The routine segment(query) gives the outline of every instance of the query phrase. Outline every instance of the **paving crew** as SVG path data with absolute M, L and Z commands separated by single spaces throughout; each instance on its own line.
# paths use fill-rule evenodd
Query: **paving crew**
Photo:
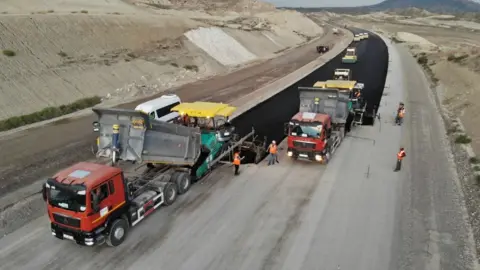
M 271 144 L 269 146 L 267 150 L 267 153 L 269 153 L 268 160 L 268 166 L 270 165 L 274 165 L 276 161 L 277 162 L 278 162 L 277 153 L 277 147 L 276 142 L 274 139 Z
M 239 152 L 235 152 L 233 158 L 233 162 L 232 162 L 234 166 L 235 170 L 234 171 L 234 175 L 238 175 L 239 173 L 239 167 L 241 163 L 242 158 L 240 156 Z
M 397 159 L 395 171 L 400 171 L 403 158 L 407 155 L 406 154 L 404 148 L 402 147 L 397 154 Z

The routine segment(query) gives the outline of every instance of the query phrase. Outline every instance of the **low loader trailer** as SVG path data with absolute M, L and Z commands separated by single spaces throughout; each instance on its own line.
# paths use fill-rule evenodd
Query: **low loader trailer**
M 51 232 L 56 238 L 71 240 L 81 245 L 92 246 L 106 244 L 110 246 L 117 246 L 124 242 L 131 227 L 135 226 L 160 207 L 172 204 L 178 196 L 187 192 L 192 182 L 200 179 L 209 173 L 218 162 L 231 157 L 233 151 L 251 151 L 255 154 L 261 155 L 265 153 L 266 141 L 255 140 L 254 130 L 241 138 L 227 119 L 236 108 L 224 104 L 208 103 L 182 104 L 177 108 L 180 114 L 190 113 L 189 117 L 196 125 L 150 121 L 148 115 L 133 110 L 93 108 L 99 119 L 94 122 L 94 130 L 99 132 L 99 151 L 110 156 L 112 164 L 108 165 L 91 162 L 81 162 L 59 172 L 47 180 L 42 190 L 44 199 L 47 204 L 48 214 L 51 224 Z M 121 162 L 128 163 L 140 163 L 134 171 L 129 171 L 116 166 Z M 255 159 L 261 160 L 261 156 Z
M 349 114 L 349 110 L 348 106 L 349 100 L 348 96 L 343 94 L 338 89 L 332 89 L 312 87 L 299 87 L 300 105 L 299 111 L 289 122 L 285 124 L 285 133 L 287 136 L 287 155 L 294 159 L 304 159 L 325 164 L 331 157 L 344 139 L 346 133 L 345 128 Z

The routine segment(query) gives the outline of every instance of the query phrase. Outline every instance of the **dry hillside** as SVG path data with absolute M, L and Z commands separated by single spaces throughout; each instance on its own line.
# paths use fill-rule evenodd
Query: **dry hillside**
M 280 52 L 298 45 L 323 34 L 322 28 L 301 14 L 294 11 L 277 11 L 271 5 L 252 0 L 236 1 L 203 0 L 193 1 L 172 1 L 70 0 L 35 1 L 31 0 L 7 0 L 0 3 L 0 49 L 4 51 L 0 58 L 0 119 L 34 112 L 49 106 L 57 106 L 73 102 L 79 99 L 92 96 L 99 96 L 112 103 L 151 94 L 208 76 L 223 73 L 251 62 L 273 57 Z M 197 10 L 190 9 L 194 4 L 199 6 Z

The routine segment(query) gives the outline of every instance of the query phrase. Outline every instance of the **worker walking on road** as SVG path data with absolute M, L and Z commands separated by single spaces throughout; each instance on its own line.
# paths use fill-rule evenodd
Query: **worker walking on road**
M 402 161 L 403 159 L 406 155 L 406 154 L 403 147 L 399 149 L 401 150 L 397 153 L 397 159 L 395 171 L 396 172 L 401 170 Z
M 239 152 L 235 152 L 233 158 L 233 162 L 232 162 L 233 164 L 235 169 L 234 170 L 234 175 L 239 175 L 239 167 L 241 163 L 241 158 Z
M 403 120 L 405 113 L 404 103 L 400 102 L 399 106 L 397 110 L 397 114 L 395 122 L 398 125 L 402 125 L 403 121 Z
M 276 163 L 274 162 L 278 162 L 277 157 L 277 147 L 276 142 L 274 139 L 271 144 L 269 146 L 267 150 L 267 153 L 269 153 L 268 162 L 268 166 L 273 165 Z

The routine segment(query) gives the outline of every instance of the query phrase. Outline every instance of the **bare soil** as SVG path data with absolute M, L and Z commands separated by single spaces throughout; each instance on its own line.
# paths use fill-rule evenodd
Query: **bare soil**
M 30 0 L 8 0 L 0 2 L 0 50 L 5 51 L 0 56 L 0 120 L 41 110 L 46 107 L 67 104 L 86 97 L 99 96 L 110 102 L 128 101 L 152 95 L 180 85 L 208 77 L 224 74 L 249 63 L 235 60 L 231 66 L 224 66 L 209 52 L 201 49 L 196 43 L 209 38 L 208 32 L 195 41 L 188 40 L 185 35 L 189 31 L 202 27 L 220 26 L 220 31 L 234 29 L 241 35 L 240 39 L 232 38 L 246 48 L 258 48 L 260 41 L 265 49 L 252 52 L 254 61 L 267 59 L 275 56 L 276 52 L 297 46 L 323 33 L 323 29 L 301 14 L 293 11 L 276 11 L 271 5 L 255 1 L 188 1 L 189 5 L 198 5 L 198 9 L 193 10 L 183 6 L 182 1 L 167 1 L 168 7 L 158 1 L 126 1 L 118 0 L 82 1 L 76 0 L 39 2 Z M 218 48 L 228 48 L 233 46 L 228 41 L 215 43 Z

